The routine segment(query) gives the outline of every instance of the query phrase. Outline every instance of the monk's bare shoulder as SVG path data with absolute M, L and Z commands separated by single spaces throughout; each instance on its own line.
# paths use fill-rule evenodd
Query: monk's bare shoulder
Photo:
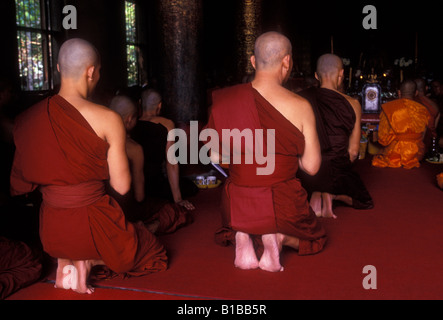
M 121 134 L 119 133 L 124 130 L 123 122 L 120 115 L 116 112 L 110 109 L 105 106 L 93 103 L 88 101 L 83 104 L 79 109 L 79 110 L 97 134 L 100 137 L 105 140 L 107 140 L 107 137 L 115 133 Z
M 168 131 L 175 129 L 175 125 L 173 121 L 163 117 L 156 117 L 152 119 L 151 120 L 151 121 L 158 124 L 162 124 L 163 126 L 167 128 Z
M 362 110 L 360 102 L 356 99 L 345 94 L 341 93 L 347 100 L 351 105 L 356 113 L 357 116 L 361 116 Z
M 283 97 L 284 101 L 284 107 L 281 111 L 284 116 L 294 125 L 300 130 L 303 131 L 304 124 L 308 121 L 312 120 L 314 116 L 313 111 L 311 105 L 309 101 L 299 95 L 289 91 Z

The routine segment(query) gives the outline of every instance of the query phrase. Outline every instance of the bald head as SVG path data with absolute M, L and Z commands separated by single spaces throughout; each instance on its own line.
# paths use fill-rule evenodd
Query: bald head
M 426 92 L 427 86 L 426 81 L 424 79 L 420 78 L 414 80 L 417 86 L 417 90 L 421 93 L 422 93 Z
M 412 99 L 416 96 L 417 90 L 417 86 L 414 80 L 406 80 L 401 84 L 400 89 L 401 97 L 403 98 L 407 98 Z
M 343 63 L 341 58 L 333 54 L 325 54 L 320 57 L 317 62 L 317 74 L 320 78 L 321 79 L 333 77 L 339 74 L 339 73 L 343 68 Z
M 132 100 L 128 97 L 124 96 L 115 96 L 112 100 L 109 107 L 114 111 L 121 115 L 121 116 L 123 120 L 127 119 L 127 118 L 135 115 L 137 111 L 137 109 L 135 105 Z
M 98 67 L 100 63 L 100 58 L 98 52 L 94 46 L 88 42 L 84 40 L 76 38 L 67 41 L 61 46 L 58 59 L 58 63 L 61 75 L 62 78 L 66 78 L 79 79 L 85 71 L 85 70 L 91 66 Z
M 292 55 L 292 46 L 290 40 L 282 34 L 275 32 L 269 32 L 262 35 L 256 40 L 255 47 L 255 55 L 256 67 L 257 71 L 275 68 L 279 66 L 287 55 Z
M 156 110 L 159 105 L 162 101 L 162 98 L 159 92 L 153 89 L 149 89 L 142 92 L 142 107 L 144 112 L 150 112 Z

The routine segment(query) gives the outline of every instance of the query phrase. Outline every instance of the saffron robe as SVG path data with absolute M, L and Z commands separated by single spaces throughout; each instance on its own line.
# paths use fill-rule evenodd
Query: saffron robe
M 304 135 L 248 83 L 224 89 L 214 92 L 212 111 L 207 127 L 217 131 L 221 140 L 224 129 L 232 130 L 237 129 L 241 131 L 248 129 L 255 133 L 259 130 L 263 130 L 264 143 L 263 150 L 267 150 L 267 136 L 270 130 L 275 130 L 275 171 L 269 175 L 257 175 L 257 168 L 267 166 L 257 164 L 257 160 L 252 164 L 245 164 L 244 158 L 242 164 L 233 164 L 232 157 L 235 152 L 241 152 L 244 156 L 251 146 L 242 146 L 241 150 L 230 150 L 231 159 L 229 167 L 230 177 L 226 180 L 222 201 L 222 214 L 223 226 L 216 233 L 216 242 L 222 245 L 227 245 L 235 242 L 235 235 L 238 230 L 255 236 L 259 235 L 280 233 L 298 238 L 300 242 L 299 255 L 315 254 L 323 250 L 326 240 L 326 233 L 311 209 L 307 200 L 307 194 L 296 177 L 299 156 L 303 154 L 305 146 Z
M 373 200 L 360 177 L 353 169 L 353 165 L 350 159 L 349 150 L 349 143 L 350 137 L 354 129 L 356 121 L 356 115 L 354 109 L 346 98 L 338 92 L 324 88 L 311 88 L 298 93 L 303 97 L 309 101 L 316 117 L 317 131 L 320 143 L 322 155 L 322 163 L 319 171 L 314 177 L 303 172 L 299 172 L 299 177 L 310 195 L 314 192 L 328 193 L 334 195 L 347 195 L 353 199 L 353 207 L 356 209 L 369 209 L 373 208 Z
M 442 190 L 443 188 L 443 173 L 439 174 L 437 177 L 437 181 L 438 185 Z
M 146 228 L 128 223 L 121 208 L 115 200 L 105 193 L 105 181 L 109 180 L 109 170 L 107 160 L 108 143 L 98 137 L 90 125 L 77 109 L 60 96 L 56 95 L 35 105 L 18 117 L 14 133 L 16 151 L 11 176 L 11 192 L 13 196 L 30 193 L 40 186 L 43 200 L 40 210 L 40 237 L 45 251 L 52 257 L 75 260 L 102 260 L 112 272 L 125 276 L 137 276 L 167 270 L 167 259 L 165 249 Z
M 398 168 L 402 167 L 408 169 L 416 168 L 420 167 L 420 163 L 423 159 L 425 150 L 425 146 L 423 141 L 425 133 L 431 117 L 426 107 L 410 99 L 399 99 L 383 105 L 380 117 L 379 132 L 379 143 L 385 147 L 379 155 L 374 156 L 372 163 L 374 167 L 387 167 Z

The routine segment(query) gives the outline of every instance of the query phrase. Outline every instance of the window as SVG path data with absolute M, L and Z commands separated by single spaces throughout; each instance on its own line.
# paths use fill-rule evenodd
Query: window
M 21 88 L 25 91 L 35 91 L 48 90 L 52 88 L 51 65 L 51 37 L 48 18 L 47 5 L 47 0 L 15 0 L 16 10 L 17 37 L 18 47 L 18 59 Z
M 141 81 L 141 75 L 139 63 L 139 59 L 141 55 L 140 50 L 140 46 L 138 43 L 136 11 L 136 3 L 132 1 L 125 1 L 125 14 L 126 36 L 126 44 L 127 64 L 128 86 L 140 85 Z

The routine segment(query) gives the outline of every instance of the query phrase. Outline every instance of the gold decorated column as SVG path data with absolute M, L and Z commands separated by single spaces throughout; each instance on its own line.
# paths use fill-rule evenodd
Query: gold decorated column
M 202 0 L 162 0 L 158 2 L 158 13 L 161 32 L 162 68 L 161 75 L 158 80 L 162 91 L 165 115 L 175 121 L 178 125 L 187 124 L 193 120 L 200 120 L 204 110 L 203 77 L 200 68 L 201 64 L 200 57 L 200 46 L 202 26 Z
M 254 53 L 254 47 L 257 37 L 261 34 L 262 16 L 262 0 L 241 0 L 239 4 L 239 15 L 237 21 L 238 28 L 237 32 L 238 48 L 238 77 L 240 81 L 246 77 L 254 74 L 254 70 L 250 62 L 250 58 Z

